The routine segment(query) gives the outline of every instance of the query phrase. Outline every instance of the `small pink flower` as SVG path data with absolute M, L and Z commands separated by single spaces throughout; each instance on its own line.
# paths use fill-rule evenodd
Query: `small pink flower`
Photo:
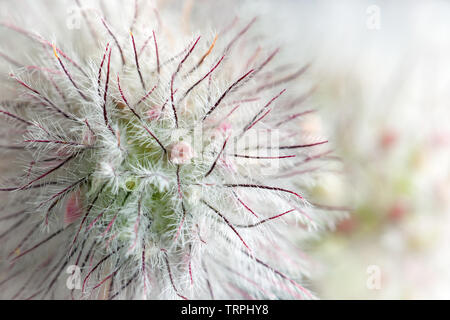
M 194 155 L 193 149 L 189 143 L 181 141 L 173 145 L 170 152 L 170 160 L 175 164 L 184 164 L 190 162 Z

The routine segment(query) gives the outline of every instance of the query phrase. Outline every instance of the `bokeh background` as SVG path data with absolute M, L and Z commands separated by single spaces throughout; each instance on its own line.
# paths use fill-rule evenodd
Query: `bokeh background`
M 272 19 L 271 32 L 285 41 L 288 51 L 298 59 L 311 60 L 314 68 L 308 75 L 308 81 L 317 86 L 307 103 L 318 110 L 318 115 L 303 119 L 302 129 L 324 132 L 329 137 L 338 160 L 342 163 L 344 169 L 328 171 L 313 188 L 317 202 L 351 207 L 349 218 L 339 223 L 335 231 L 310 244 L 309 251 L 317 263 L 312 278 L 312 287 L 322 299 L 450 299 L 450 31 L 450 2 L 446 1 L 293 1 L 261 2 L 249 6 L 258 6 L 265 18 Z

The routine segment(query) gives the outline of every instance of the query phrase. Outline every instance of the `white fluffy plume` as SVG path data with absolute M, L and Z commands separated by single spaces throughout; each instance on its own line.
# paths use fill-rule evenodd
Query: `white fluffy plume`
M 217 9 L 189 1 L 183 8 L 177 2 L 158 7 L 147 1 L 109 1 L 33 1 L 25 11 L 17 4 L 1 4 L 8 16 L 3 17 L 1 27 L 1 146 L 2 159 L 13 159 L 2 164 L 0 230 L 2 260 L 0 284 L 10 290 L 1 290 L 3 298 L 92 298 L 229 299 L 233 298 L 298 299 L 315 297 L 305 288 L 309 262 L 299 247 L 305 240 L 332 226 L 337 215 L 335 209 L 306 202 L 308 185 L 329 154 L 325 138 L 303 135 L 296 120 L 313 111 L 301 105 L 312 91 L 302 80 L 310 65 L 284 64 L 272 39 L 257 33 L 259 20 L 249 17 L 219 16 Z

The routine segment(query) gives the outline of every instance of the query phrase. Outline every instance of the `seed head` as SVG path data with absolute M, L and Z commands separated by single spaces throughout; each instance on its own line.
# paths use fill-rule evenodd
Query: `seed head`
M 108 2 L 107 12 L 95 1 L 92 8 L 80 7 L 84 28 L 65 34 L 63 25 L 55 25 L 53 43 L 24 26 L 3 22 L 1 31 L 12 58 L 17 58 L 10 80 L 1 84 L 12 96 L 1 104 L 1 116 L 10 126 L 2 128 L 5 143 L 0 152 L 22 165 L 7 164 L 1 190 L 6 200 L 0 214 L 2 248 L 11 264 L 0 269 L 9 277 L 17 276 L 17 291 L 6 293 L 21 298 L 214 298 L 312 298 L 313 294 L 303 287 L 308 274 L 307 261 L 298 247 L 302 240 L 333 224 L 332 212 L 315 209 L 305 201 L 306 181 L 314 155 L 327 146 L 324 140 L 307 141 L 293 120 L 303 107 L 295 102 L 301 94 L 294 84 L 307 71 L 309 64 L 293 69 L 276 57 L 280 50 L 268 42 L 264 48 L 255 45 L 255 19 L 231 25 L 217 32 L 204 32 L 187 36 L 176 22 L 179 13 L 149 8 L 144 1 Z M 123 28 L 124 17 L 130 17 L 129 28 Z M 68 276 L 80 286 L 69 286 Z M 15 55 L 17 48 L 27 54 Z

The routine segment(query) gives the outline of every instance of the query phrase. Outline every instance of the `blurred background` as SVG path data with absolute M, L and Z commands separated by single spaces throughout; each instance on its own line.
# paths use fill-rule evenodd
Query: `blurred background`
M 316 85 L 316 89 L 306 103 L 320 111 L 316 115 L 302 119 L 301 129 L 322 132 L 329 137 L 336 155 L 345 168 L 321 176 L 318 184 L 312 187 L 315 202 L 336 205 L 345 205 L 351 208 L 349 218 L 339 223 L 335 231 L 310 244 L 309 250 L 317 264 L 312 277 L 312 287 L 321 299 L 450 299 L 450 27 L 450 1 L 289 1 L 257 1 L 247 5 L 259 9 L 263 17 L 270 20 L 269 32 L 285 41 L 284 53 L 293 55 L 289 59 L 313 61 L 313 68 L 307 80 Z

